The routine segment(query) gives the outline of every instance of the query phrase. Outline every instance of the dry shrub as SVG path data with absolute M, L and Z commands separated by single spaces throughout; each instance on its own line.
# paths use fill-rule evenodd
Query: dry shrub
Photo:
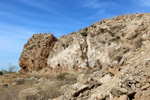
M 57 78 L 57 79 L 62 81 L 62 80 L 66 79 L 66 76 L 70 73 L 62 73 L 58 74 L 56 78 Z
M 63 72 L 61 73 L 60 73 L 56 75 L 50 75 L 48 76 L 49 75 L 45 76 L 50 79 L 54 79 L 53 81 L 57 84 L 45 84 L 40 87 L 42 87 L 44 92 L 46 95 L 45 97 L 48 99 L 52 99 L 58 97 L 63 94 L 64 94 L 64 91 L 60 88 L 65 85 L 70 84 L 70 85 L 76 83 L 77 81 L 77 75 L 64 72 Z M 50 77 L 52 76 L 52 78 Z
M 38 73 L 32 73 L 28 74 L 23 77 L 28 78 L 29 78 L 33 77 L 39 79 L 43 77 L 43 75 Z
M 51 74 L 47 74 L 43 76 L 43 77 L 52 81 L 56 80 L 56 75 L 57 77 L 56 73 L 49 73 Z
M 26 88 L 27 87 L 17 86 L 10 87 L 12 86 L 8 87 L 0 87 L 0 100 L 18 100 L 18 95 L 21 90 Z
M 24 85 L 29 87 L 33 87 L 34 85 L 38 83 L 37 80 L 27 80 Z
M 61 89 L 59 88 L 62 88 L 56 85 L 56 86 L 49 85 L 45 85 L 43 88 L 43 90 L 45 94 L 45 98 L 50 99 L 56 98 L 63 94 L 61 91 Z
M 86 26 L 83 30 L 81 29 L 80 28 L 79 32 L 82 36 L 86 37 L 87 35 L 88 28 Z
M 44 95 L 46 99 L 43 100 L 45 100 L 52 99 L 57 97 L 63 94 L 64 94 L 65 91 L 61 89 L 61 87 L 66 85 L 67 83 L 70 87 L 70 85 L 76 83 L 77 81 L 77 76 L 76 74 L 72 74 L 65 72 L 61 72 L 59 73 L 54 73 L 45 75 L 35 74 L 29 74 L 25 76 L 22 76 L 22 78 L 26 80 L 23 81 L 25 81 L 24 83 L 20 85 L 10 86 L 3 88 L 5 87 L 0 87 L 0 100 L 18 100 L 18 95 L 21 90 L 25 89 L 30 87 L 30 88 L 35 86 L 36 88 L 36 85 L 35 85 L 37 81 L 34 81 L 39 79 L 40 79 L 40 78 L 46 81 L 41 81 L 38 85 L 38 87 L 41 87 L 44 93 L 43 95 Z M 35 78 L 30 80 L 31 77 L 33 77 Z M 52 85 L 51 83 L 52 81 Z M 35 79 L 36 78 L 38 79 Z
M 68 73 L 64 72 L 66 73 L 61 73 L 57 75 L 56 79 L 60 80 L 61 81 L 65 83 L 63 84 L 72 84 L 77 82 L 77 75 Z

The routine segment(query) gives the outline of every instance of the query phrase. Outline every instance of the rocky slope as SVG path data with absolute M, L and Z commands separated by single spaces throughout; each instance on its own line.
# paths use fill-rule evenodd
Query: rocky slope
M 150 100 L 150 92 L 149 94 L 150 86 L 150 52 L 149 54 L 150 48 L 150 13 L 144 14 L 139 14 L 118 16 L 112 19 L 101 20 L 101 21 L 83 29 L 78 32 L 74 32 L 68 35 L 69 36 L 64 36 L 57 40 L 52 34 L 37 34 L 32 37 L 25 46 L 19 61 L 21 69 L 20 72 L 24 72 L 39 71 L 44 68 L 50 68 L 51 70 L 60 68 L 66 70 L 73 70 L 84 73 L 78 73 L 77 83 L 67 87 L 65 93 L 61 96 L 54 100 L 134 100 Z

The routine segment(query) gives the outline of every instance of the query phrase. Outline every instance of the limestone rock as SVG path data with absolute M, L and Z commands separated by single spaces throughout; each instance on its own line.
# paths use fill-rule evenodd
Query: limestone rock
M 135 97 L 135 100 L 150 100 L 150 89 L 148 89 L 144 91 L 140 91 L 136 93 L 134 97 Z
M 149 35 L 148 35 L 150 30 L 149 27 L 148 22 L 147 22 L 150 15 L 150 14 L 133 14 L 135 15 L 120 16 L 116 18 L 110 19 L 104 21 L 101 21 L 83 29 L 78 32 L 73 32 L 73 33 L 66 36 L 63 36 L 57 40 L 52 34 L 36 34 L 32 36 L 29 40 L 27 44 L 25 44 L 24 48 L 19 61 L 19 64 L 21 68 L 21 72 L 32 72 L 33 70 L 38 71 L 48 66 L 49 67 L 53 69 L 61 68 L 62 69 L 75 70 L 79 71 L 81 69 L 88 69 L 90 68 L 99 70 L 108 69 L 108 67 L 112 67 L 114 68 L 109 68 L 109 72 L 114 75 L 115 74 L 117 74 L 120 69 L 118 66 L 124 64 L 122 63 L 127 64 L 126 59 L 128 59 L 128 55 L 134 51 L 140 48 L 144 45 L 144 42 L 150 39 Z M 129 62 L 131 62 L 130 59 Z
M 149 23 L 150 14 L 148 13 L 146 14 L 138 14 L 118 16 L 114 18 L 110 19 L 103 20 L 90 26 L 83 29 L 78 32 L 74 32 L 66 36 L 63 36 L 57 40 L 52 34 L 46 34 L 34 35 L 25 45 L 19 61 L 21 68 L 21 73 L 28 72 L 38 71 L 42 74 L 49 72 L 48 70 L 54 71 L 58 72 L 59 69 L 61 71 L 74 72 L 78 74 L 77 83 L 70 85 L 70 84 L 62 86 L 60 89 L 65 93 L 61 96 L 55 99 L 58 100 L 92 100 L 97 100 L 101 99 L 110 100 L 128 100 L 132 99 L 139 100 L 150 100 L 149 96 L 150 70 L 150 30 Z M 37 81 L 40 83 L 47 81 L 42 79 Z M 56 81 L 51 83 L 56 84 Z
M 109 100 L 130 100 L 127 95 L 123 95 L 118 98 L 114 98 Z
M 150 87 L 150 84 L 148 84 L 142 87 L 141 86 L 141 90 L 145 90 Z
M 87 58 L 86 51 L 87 53 L 87 45 L 85 37 L 82 36 L 82 35 L 75 33 L 77 34 L 71 34 L 67 36 L 65 36 L 59 39 L 54 46 L 50 54 L 51 54 L 48 59 L 48 62 L 47 62 L 50 67 L 55 68 L 70 69 L 68 70 L 74 69 L 78 70 L 80 68 L 84 68 L 88 67 Z
M 128 91 L 126 89 L 118 87 L 113 87 L 110 91 L 115 97 L 119 97 L 120 95 L 127 94 Z

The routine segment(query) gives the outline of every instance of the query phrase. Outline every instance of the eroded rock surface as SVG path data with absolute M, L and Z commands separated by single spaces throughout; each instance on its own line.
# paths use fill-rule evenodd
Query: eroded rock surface
M 76 70 L 92 68 L 98 69 L 102 69 L 107 67 L 114 66 L 122 64 L 122 62 L 120 62 L 126 53 L 133 51 L 134 51 L 142 46 L 144 41 L 148 40 L 149 38 L 149 18 L 150 14 L 136 14 L 132 15 L 126 15 L 115 17 L 117 18 L 103 20 L 90 26 L 83 29 L 78 32 L 73 32 L 73 33 L 66 36 L 61 37 L 57 42 L 57 39 L 51 34 L 37 34 L 30 38 L 27 44 L 25 44 L 24 49 L 21 55 L 19 62 L 22 71 L 31 71 L 35 70 L 37 71 L 42 69 L 48 66 L 51 68 L 56 69 L 54 68 L 70 69 L 68 70 L 76 69 Z M 117 73 L 117 69 L 109 69 L 112 73 L 113 74 Z
M 19 64 L 21 68 L 20 72 L 23 73 L 27 72 L 38 71 L 46 67 L 47 67 L 47 61 L 48 57 L 50 54 L 50 52 L 54 45 L 57 40 L 58 39 L 51 34 L 34 34 L 28 41 L 24 46 L 24 47 L 23 51 L 19 60 Z
M 148 16 L 150 16 L 149 14 L 134 14 L 136 15 L 131 15 L 118 17 L 113 19 L 108 19 L 103 21 L 97 22 L 99 23 L 94 24 L 87 28 L 84 28 L 83 30 L 76 33 L 70 34 L 66 36 L 61 37 L 55 45 L 48 59 L 48 65 L 53 68 L 60 67 L 64 68 L 65 67 L 69 69 L 73 69 L 74 68 L 78 69 L 83 68 L 88 68 L 88 67 L 92 68 L 103 69 L 101 68 L 122 64 L 120 63 L 119 63 L 124 56 L 127 52 L 134 51 L 139 48 L 143 45 L 142 43 L 147 40 L 149 39 L 149 21 Z

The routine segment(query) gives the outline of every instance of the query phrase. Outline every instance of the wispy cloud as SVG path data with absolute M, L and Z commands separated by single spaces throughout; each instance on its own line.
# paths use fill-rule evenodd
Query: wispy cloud
M 150 7 L 150 0 L 140 0 L 140 5 L 143 7 Z
M 102 2 L 99 0 L 85 0 L 81 1 L 81 2 L 83 6 L 83 7 L 87 7 L 95 9 L 104 7 L 109 5 L 113 5 L 111 4 L 116 5 L 118 5 L 114 2 L 110 2 L 108 1 Z
M 35 33 L 36 31 L 31 30 L 28 28 L 26 28 L 22 26 L 11 24 L 6 23 L 2 22 L 0 22 L 1 23 L 0 26 L 0 30 L 1 36 L 3 34 L 6 29 L 6 33 L 4 34 L 8 33 L 10 36 L 12 32 L 13 34 L 24 35 L 24 34 L 29 35 Z M 3 31 L 3 32 L 2 33 L 2 31 Z M 22 34 L 20 34 L 20 33 L 21 33 Z M 11 32 L 11 33 L 10 33 L 10 32 Z
M 5 11 L 0 11 L 0 16 L 5 18 L 6 20 L 6 18 L 9 19 L 7 18 L 15 20 L 18 22 L 20 22 L 28 24 L 38 25 L 39 22 L 41 24 L 39 24 L 41 27 L 42 23 L 41 25 L 42 21 L 41 23 L 40 21 L 29 17 L 25 17 L 24 15 L 16 13 Z M 23 19 L 27 19 L 28 20 L 23 20 Z M 22 17 L 17 17 L 20 16 Z
M 28 24 L 33 25 L 37 25 L 35 26 L 39 25 L 37 26 L 43 26 L 44 27 L 45 26 L 45 22 L 38 19 L 39 18 L 36 18 L 32 17 L 37 15 L 35 14 L 29 15 L 31 14 L 26 13 L 26 15 L 25 15 L 18 13 L 11 12 L 7 11 L 1 11 L 0 9 L 0 17 L 4 17 L 6 20 L 6 18 L 9 19 L 7 18 L 11 19 L 16 20 L 16 21 L 24 24 L 26 24 L 30 25 Z M 43 14 L 43 17 L 48 18 L 48 16 L 44 16 Z
M 56 15 L 64 18 L 69 20 L 73 20 L 72 19 L 64 15 L 59 12 L 58 12 L 51 8 L 52 7 L 47 4 L 48 3 L 40 2 L 36 1 L 38 0 L 29 0 L 31 1 L 25 0 L 20 0 L 23 2 L 29 5 L 43 10 L 47 11 Z
M 97 1 L 99 0 L 87 0 L 85 1 L 87 2 L 83 3 L 84 7 L 99 8 L 102 7 L 108 4 L 107 3 L 107 2 L 102 3 L 102 2 Z
M 18 30 L 18 32 L 15 33 L 18 33 L 20 31 L 22 30 L 20 29 L 24 30 L 25 28 L 29 30 L 30 30 L 31 27 L 28 27 L 29 25 L 32 26 L 32 30 L 36 30 L 32 32 L 36 32 L 35 31 L 39 33 L 40 32 L 42 31 L 38 31 L 38 27 L 42 28 L 46 28 L 47 30 L 46 32 L 51 30 L 55 28 L 64 29 L 67 27 L 69 28 L 73 27 L 69 25 L 64 23 L 59 23 L 59 26 L 57 22 L 56 24 L 54 20 L 52 23 L 52 21 L 50 22 L 46 20 L 41 20 L 38 18 L 27 17 L 23 15 L 19 14 L 6 11 L 0 11 L 0 17 L 4 17 L 2 18 L 11 20 L 10 22 L 8 22 L 9 24 L 8 24 L 2 22 L 4 21 L 0 21 L 1 25 L 0 23 L 0 29 L 1 27 L 6 29 L 8 31 L 10 27 L 13 28 L 11 27 L 16 27 L 12 29 L 16 29 L 16 31 Z M 12 21 L 16 21 L 17 22 L 25 25 L 27 26 L 23 26 L 21 27 L 16 25 L 10 25 L 10 24 L 11 23 L 13 24 L 13 22 L 11 22 Z M 46 19 L 50 18 L 47 16 L 46 17 L 42 16 Z M 28 33 L 30 33 L 29 31 Z M 44 32 L 44 29 L 43 30 Z
M 91 11 L 91 10 L 93 11 L 88 13 L 90 13 L 89 16 L 85 16 L 87 17 L 83 20 L 96 20 L 97 21 L 104 18 L 108 17 L 108 19 L 111 15 L 112 16 L 111 12 L 108 12 L 108 8 L 109 9 L 112 7 L 118 7 L 119 6 L 117 2 L 113 1 L 109 1 L 95 0 L 81 0 L 80 3 L 82 6 L 80 7 L 87 8 Z

